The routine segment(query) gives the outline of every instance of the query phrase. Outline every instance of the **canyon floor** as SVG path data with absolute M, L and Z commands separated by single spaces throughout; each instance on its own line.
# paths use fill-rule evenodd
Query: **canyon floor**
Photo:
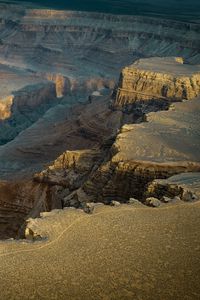
M 6 1 L 0 1 L 0 246 L 0 278 L 1 288 L 0 299 L 134 299 L 143 300 L 200 299 L 199 275 L 200 271 L 200 130 L 200 28 L 198 20 L 169 20 L 167 13 L 165 18 L 140 15 L 123 15 L 94 12 L 44 9 L 31 4 L 19 5 Z

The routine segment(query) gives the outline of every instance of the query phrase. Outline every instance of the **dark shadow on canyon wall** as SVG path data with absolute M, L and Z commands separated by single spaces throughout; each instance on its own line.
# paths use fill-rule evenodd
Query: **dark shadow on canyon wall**
M 0 0 L 0 2 L 20 3 L 22 2 L 31 3 L 35 5 L 57 9 L 67 9 L 85 11 L 94 11 L 110 13 L 117 14 L 140 15 L 159 16 L 164 16 L 168 18 L 183 20 L 194 20 L 199 19 L 200 7 L 200 2 L 197 0 L 187 1 L 189 0 L 170 0 L 166 1 L 158 0 L 125 0 L 121 1 L 111 0 L 95 0 L 97 1 L 89 0 L 67 0 L 63 1 L 59 0 L 36 0 L 32 1 L 20 0 L 14 0 L 10 1 Z

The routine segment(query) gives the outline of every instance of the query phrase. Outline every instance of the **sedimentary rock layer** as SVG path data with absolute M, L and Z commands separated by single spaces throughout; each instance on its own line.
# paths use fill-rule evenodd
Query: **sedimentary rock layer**
M 131 197 L 135 197 L 140 199 L 144 199 L 148 183 L 157 178 L 167 178 L 173 175 L 185 172 L 200 172 L 199 137 L 199 127 L 200 99 L 193 100 L 174 104 L 169 111 L 158 112 L 147 114 L 147 123 L 124 125 L 122 128 L 112 148 L 112 158 L 100 166 L 97 171 L 93 173 L 89 179 L 83 186 L 84 191 L 99 201 L 104 201 L 109 204 L 111 200 L 127 201 Z
M 0 56 L 1 60 L 27 67 L 43 70 L 58 70 L 66 75 L 73 75 L 85 76 L 87 73 L 94 76 L 101 73 L 108 77 L 117 75 L 116 71 L 136 58 L 143 56 L 182 56 L 191 62 L 196 63 L 200 61 L 199 50 L 199 25 L 168 20 L 131 16 L 120 16 L 104 14 L 82 12 L 29 9 L 20 8 L 1 6 L 1 10 L 0 15 L 1 19 L 0 32 L 1 46 L 0 44 Z
M 179 101 L 183 99 L 192 99 L 198 96 L 200 92 L 200 66 L 193 66 L 188 64 L 184 64 L 182 58 L 176 58 L 169 57 L 165 58 L 156 58 L 140 59 L 133 64 L 123 69 L 120 78 L 116 93 L 115 99 L 113 105 L 114 108 L 120 108 L 134 104 L 137 101 L 161 100 L 172 101 Z

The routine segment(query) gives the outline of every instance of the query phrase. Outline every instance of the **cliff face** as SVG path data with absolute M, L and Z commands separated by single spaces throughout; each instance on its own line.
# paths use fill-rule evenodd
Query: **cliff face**
M 0 112 L 1 118 L 0 125 L 1 123 L 0 132 L 0 144 L 3 144 L 11 140 L 17 136 L 21 131 L 25 129 L 31 125 L 41 117 L 50 107 L 55 106 L 58 102 L 56 98 L 56 88 L 54 83 L 50 82 L 45 82 L 33 85 L 27 86 L 15 92 L 11 95 L 3 99 L 3 100 L 0 106 Z
M 58 160 L 46 170 L 35 176 L 35 181 L 44 183 L 48 185 L 60 187 L 60 191 L 58 197 L 62 197 L 62 202 L 64 206 L 69 206 L 82 207 L 84 203 L 89 201 L 96 202 L 102 202 L 108 204 L 113 200 L 117 200 L 121 202 L 127 202 L 131 196 L 145 202 L 149 184 L 156 179 L 166 179 L 176 174 L 192 172 L 200 172 L 200 164 L 198 130 L 199 126 L 198 121 L 200 110 L 200 102 L 198 98 L 184 103 L 177 103 L 172 106 L 169 111 L 158 112 L 147 114 L 147 123 L 124 125 L 118 134 L 111 150 L 101 147 L 101 151 L 94 150 L 74 151 L 64 153 Z M 149 195 L 153 196 L 157 196 L 156 189 Z
M 57 97 L 64 96 L 64 100 L 54 107 L 51 111 L 35 107 L 34 110 L 42 111 L 43 118 L 39 119 L 28 115 L 28 126 L 22 126 L 17 133 L 24 131 L 22 135 L 11 144 L 0 148 L 0 157 L 4 164 L 0 162 L 1 168 L 0 174 L 12 173 L 12 164 L 14 173 L 18 165 L 21 170 L 31 162 L 29 172 L 37 170 L 39 164 L 49 163 L 67 149 L 74 150 L 69 141 L 69 149 L 64 136 L 64 125 L 70 114 L 69 107 L 80 102 L 86 102 L 89 96 L 96 90 L 98 94 L 102 88 L 112 89 L 122 67 L 131 63 L 140 57 L 159 56 L 182 56 L 189 63 L 200 63 L 199 44 L 199 25 L 183 22 L 136 16 L 121 16 L 97 13 L 32 9 L 25 9 L 20 6 L 6 5 L 0 4 L 0 58 L 2 74 L 1 81 L 5 77 L 1 87 L 10 86 L 12 91 L 17 91 L 27 85 L 40 82 L 45 79 L 55 82 Z M 0 135 L 2 145 L 16 136 L 13 132 L 9 133 L 10 127 L 5 126 Z M 6 76 L 5 66 L 9 65 L 18 68 L 17 75 L 24 72 L 22 80 L 20 76 L 14 76 L 12 71 Z M 9 104 L 4 108 L 3 100 L 2 118 L 9 118 Z M 91 135 L 91 124 L 87 130 L 82 128 L 82 135 Z M 13 94 L 5 90 L 1 99 Z M 28 76 L 33 83 L 27 82 L 24 86 L 25 80 Z M 38 159 L 31 159 L 36 152 Z M 16 163 L 11 163 L 14 156 Z M 80 119 L 80 124 L 85 121 Z M 180 90 L 179 94 L 185 94 Z M 28 160 L 28 152 L 31 158 Z M 41 131 L 44 136 L 40 137 Z M 32 129 L 31 125 L 35 123 Z M 35 165 L 31 166 L 33 161 Z
M 183 99 L 192 99 L 198 96 L 200 92 L 200 66 L 194 66 L 183 64 L 183 60 L 180 58 L 153 58 L 149 59 L 140 59 L 130 66 L 124 68 L 121 74 L 113 106 L 115 108 L 120 108 L 133 104 L 137 101 L 161 100 L 172 101 L 179 101 Z
M 139 199 L 145 200 L 145 194 L 148 184 L 156 178 L 167 178 L 176 174 L 187 172 L 200 172 L 199 140 L 198 136 L 199 126 L 199 122 L 198 124 L 200 103 L 199 99 L 195 99 L 184 103 L 178 103 L 172 106 L 170 110 L 161 112 L 151 113 L 147 115 L 147 122 L 139 124 L 134 124 L 126 125 L 121 129 L 112 148 L 112 158 L 100 166 L 96 171 L 92 173 L 88 180 L 84 183 L 83 188 L 84 192 L 93 198 L 108 203 L 112 200 L 119 200 L 125 202 L 131 197 Z
M 39 212 L 48 210 L 52 208 L 50 201 L 46 200 L 48 199 L 46 192 L 47 192 L 47 188 L 32 182 L 24 181 L 18 181 L 18 183 L 2 181 L 0 183 L 0 223 L 1 227 L 0 234 L 0 239 L 10 238 L 22 236 L 24 231 L 23 226 L 26 218 L 30 215 L 34 217 L 38 216 Z

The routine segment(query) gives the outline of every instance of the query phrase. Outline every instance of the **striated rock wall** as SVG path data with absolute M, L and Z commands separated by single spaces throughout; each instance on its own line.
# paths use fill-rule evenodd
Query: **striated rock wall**
M 41 211 L 51 210 L 51 203 L 48 203 L 46 194 L 47 188 L 41 184 L 39 185 L 32 182 L 21 181 L 13 183 L 12 182 L 0 181 L 0 228 L 1 226 L 0 235 L 1 239 L 9 238 L 18 237 L 23 233 L 23 227 L 25 220 L 29 214 L 34 217 L 38 216 Z
M 162 100 L 171 101 L 179 101 L 183 99 L 192 99 L 198 96 L 200 92 L 200 66 L 183 65 L 183 60 L 180 58 L 152 58 L 150 59 L 140 59 L 130 66 L 123 69 L 120 78 L 119 83 L 114 95 L 115 99 L 113 105 L 114 108 L 120 108 L 131 105 L 138 101 Z
M 190 23 L 135 16 L 121 16 L 105 14 L 84 12 L 63 11 L 59 11 L 32 9 L 25 10 L 21 8 L 22 12 L 13 21 L 9 9 L 0 11 L 0 38 L 1 42 L 0 49 L 0 60 L 16 63 L 32 69 L 46 70 L 61 73 L 81 76 L 103 74 L 108 77 L 117 76 L 117 72 L 125 65 L 140 57 L 161 56 L 182 56 L 189 61 L 193 63 L 200 63 L 200 57 L 199 48 L 200 43 L 199 36 L 199 24 L 190 24 Z
M 179 173 L 196 172 L 200 172 L 199 137 L 199 119 L 200 99 L 196 99 L 183 103 L 177 103 L 168 111 L 147 114 L 147 123 L 124 125 L 117 137 L 112 149 L 112 158 L 103 163 L 88 179 L 83 186 L 84 192 L 92 197 L 97 201 L 102 201 L 109 203 L 113 200 L 118 200 L 125 202 L 131 197 L 135 197 L 139 199 L 145 199 L 145 193 L 150 182 L 157 178 L 167 178 Z

